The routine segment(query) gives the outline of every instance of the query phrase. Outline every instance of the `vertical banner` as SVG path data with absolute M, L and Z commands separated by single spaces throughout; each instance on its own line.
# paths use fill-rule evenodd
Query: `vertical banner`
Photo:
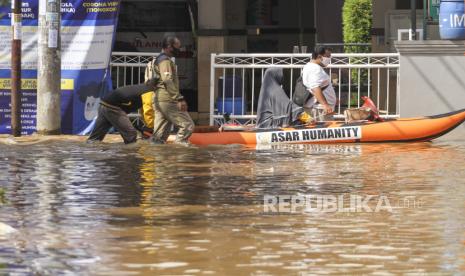
M 120 5 L 120 0 L 62 0 L 61 6 L 62 22 L 61 35 L 62 57 L 62 78 L 61 82 L 62 96 L 61 108 L 62 118 L 62 133 L 71 134 L 84 134 L 88 129 L 90 124 L 96 115 L 100 96 L 111 88 L 111 79 L 109 65 L 112 47 L 116 29 L 117 17 Z M 22 69 L 22 116 L 23 134 L 30 134 L 35 131 L 36 121 L 37 62 L 38 20 L 39 0 L 23 0 L 22 9 L 23 24 Z M 3 5 L 0 9 L 0 134 L 10 133 L 10 86 L 11 63 L 10 59 L 11 45 L 11 8 Z

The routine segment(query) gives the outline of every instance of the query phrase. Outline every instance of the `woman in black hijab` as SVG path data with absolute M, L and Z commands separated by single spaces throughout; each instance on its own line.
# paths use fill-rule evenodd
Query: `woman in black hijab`
M 283 79 L 283 72 L 282 68 L 273 67 L 266 70 L 263 80 L 258 101 L 257 118 L 256 128 L 277 128 L 298 125 L 309 123 L 312 119 L 301 107 L 292 102 L 281 87 Z

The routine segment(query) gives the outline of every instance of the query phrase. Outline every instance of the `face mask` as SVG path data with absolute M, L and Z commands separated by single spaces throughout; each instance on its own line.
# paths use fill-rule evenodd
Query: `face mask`
M 326 67 L 331 63 L 331 58 L 326 57 L 322 57 L 322 64 L 325 68 Z
M 180 53 L 180 49 L 175 47 L 172 47 L 172 54 L 174 57 L 178 57 Z

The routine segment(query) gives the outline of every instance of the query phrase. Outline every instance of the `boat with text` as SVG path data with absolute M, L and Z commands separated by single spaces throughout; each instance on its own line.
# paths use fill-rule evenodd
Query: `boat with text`
M 291 128 L 273 129 L 248 129 L 243 127 L 237 128 L 226 128 L 221 131 L 202 133 L 194 133 L 190 139 L 191 143 L 197 145 L 225 145 L 232 144 L 255 145 L 290 144 L 329 143 L 378 143 L 417 142 L 430 141 L 446 134 L 461 124 L 465 121 L 465 109 L 453 112 L 434 116 L 429 116 L 414 118 L 390 119 L 382 121 L 363 121 L 350 123 L 346 123 L 342 121 L 332 121 L 322 122 L 311 125 Z

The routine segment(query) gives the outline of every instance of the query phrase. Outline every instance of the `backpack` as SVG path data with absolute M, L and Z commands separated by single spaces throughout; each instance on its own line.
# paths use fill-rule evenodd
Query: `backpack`
M 148 63 L 145 69 L 145 73 L 144 80 L 146 84 L 147 85 L 155 88 L 155 87 L 158 83 L 161 77 L 159 73 L 156 69 L 157 67 L 162 61 L 171 59 L 166 55 L 167 54 L 162 53 Z
M 292 101 L 296 104 L 301 107 L 303 107 L 308 100 L 313 96 L 307 89 L 303 83 L 302 76 L 300 76 L 297 80 L 294 91 Z

